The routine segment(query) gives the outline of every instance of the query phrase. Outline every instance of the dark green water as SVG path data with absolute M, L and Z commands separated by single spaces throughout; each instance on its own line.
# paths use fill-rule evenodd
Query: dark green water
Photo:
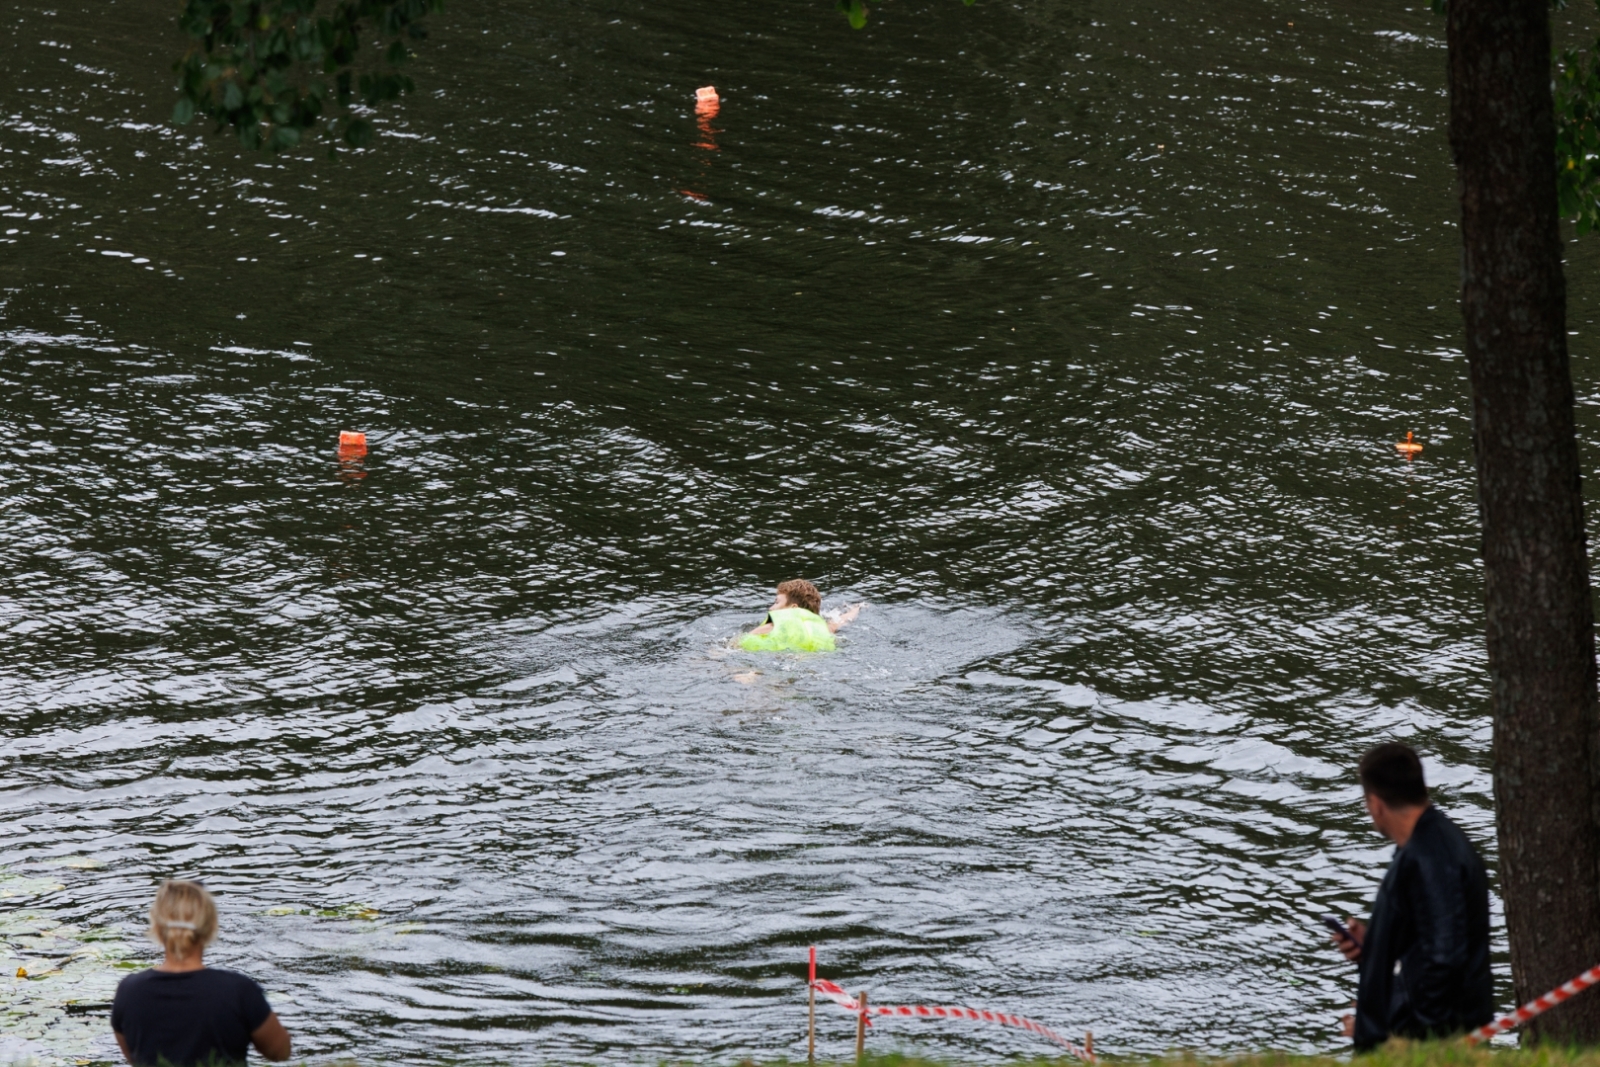
M 383 118 L 376 148 L 341 160 L 241 156 L 226 137 L 169 128 L 172 5 L 158 0 L 24 0 L 5 9 L 0 111 L 0 854 L 10 870 L 64 886 L 0 901 L 137 932 L 156 878 L 201 873 L 225 911 L 216 960 L 260 977 L 311 1062 L 551 1061 L 803 1055 L 805 945 L 820 945 L 824 974 L 881 1002 L 973 1003 L 1027 1014 L 1114 1052 L 1330 1047 L 1354 977 L 1323 945 L 1317 914 L 1363 908 L 1388 852 L 1362 820 L 1350 768 L 1365 745 L 1393 736 L 1419 745 L 1443 803 L 1493 857 L 1466 377 L 1457 342 L 1455 203 L 1444 135 L 1442 26 L 1424 10 L 1377 3 L 890 2 L 857 34 L 826 3 L 454 2 L 417 63 L 418 94 Z M 727 646 L 793 574 L 814 578 L 830 606 L 869 601 L 836 656 L 760 659 Z M 960 1058 L 1049 1051 L 1017 1031 L 909 1021 L 880 1023 L 871 1044 Z M 1569 248 L 1582 432 L 1595 439 L 1591 256 Z M 49 1020 L 13 1012 L 0 1031 L 62 1056 Z M 340 467 L 339 430 L 370 435 L 364 467 Z M 845 1054 L 853 1023 L 827 1009 L 823 1051 Z M 695 87 L 724 96 L 709 135 L 696 127 Z M 1391 446 L 1410 429 L 1428 446 L 1409 464 Z M 378 916 L 285 914 L 356 904 Z

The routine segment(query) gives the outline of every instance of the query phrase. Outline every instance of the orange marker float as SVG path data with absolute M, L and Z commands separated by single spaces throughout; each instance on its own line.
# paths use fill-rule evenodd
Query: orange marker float
M 1408 459 L 1413 458 L 1423 450 L 1423 444 L 1414 440 L 1413 432 L 1407 431 L 1405 440 L 1396 443 L 1395 448 Z
M 696 104 L 695 109 L 698 129 L 703 139 L 695 147 L 717 152 L 718 148 L 715 142 L 715 134 L 721 131 L 712 128 L 711 123 L 720 110 L 720 98 L 714 86 L 704 86 L 696 90 Z
M 341 431 L 339 439 L 338 453 L 341 461 L 353 461 L 365 457 L 367 453 L 366 434 L 359 432 Z

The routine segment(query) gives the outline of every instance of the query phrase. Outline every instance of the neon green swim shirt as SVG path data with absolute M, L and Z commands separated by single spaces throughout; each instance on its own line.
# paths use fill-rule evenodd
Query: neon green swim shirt
M 740 648 L 749 651 L 822 652 L 836 650 L 835 640 L 826 620 L 814 613 L 802 608 L 785 608 L 769 612 L 767 618 L 773 625 L 772 633 L 762 635 L 747 632 L 739 641 Z

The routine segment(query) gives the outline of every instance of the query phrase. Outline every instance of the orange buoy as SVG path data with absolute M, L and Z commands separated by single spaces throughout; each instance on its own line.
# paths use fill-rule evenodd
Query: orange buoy
M 341 460 L 349 461 L 359 459 L 367 455 L 366 435 L 360 432 L 340 431 L 338 453 Z
M 698 130 L 703 139 L 693 147 L 714 151 L 720 150 L 715 141 L 715 135 L 721 131 L 712 128 L 711 123 L 717 116 L 720 106 L 720 98 L 714 86 L 704 86 L 696 90 L 696 105 L 695 109 Z
M 1405 440 L 1396 443 L 1395 447 L 1404 456 L 1409 459 L 1420 453 L 1424 449 L 1422 444 L 1414 440 L 1413 432 L 1407 431 Z

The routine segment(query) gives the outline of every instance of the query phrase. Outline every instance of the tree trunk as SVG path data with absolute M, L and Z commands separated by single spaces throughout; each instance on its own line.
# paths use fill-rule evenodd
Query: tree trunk
M 1473 398 L 1473 433 L 1483 534 L 1488 650 L 1494 720 L 1494 781 L 1497 801 L 1500 872 L 1517 1000 L 1525 1002 L 1600 962 L 1600 771 L 1593 621 L 1565 319 L 1565 294 L 1555 177 L 1549 0 L 1447 0 L 1451 142 L 1457 167 L 1462 208 L 1462 305 Z M 1545 1015 L 1530 1027 L 1533 1040 L 1600 1043 L 1600 993 L 1590 993 Z

